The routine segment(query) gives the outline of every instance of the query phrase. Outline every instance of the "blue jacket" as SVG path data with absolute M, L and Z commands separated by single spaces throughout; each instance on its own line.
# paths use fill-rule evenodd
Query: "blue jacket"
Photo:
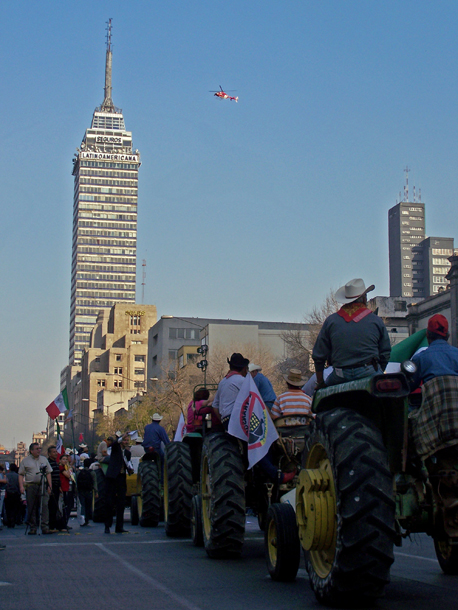
M 258 372 L 254 378 L 254 381 L 259 391 L 264 402 L 274 402 L 276 399 L 276 395 L 274 391 L 271 383 L 267 377 L 260 372 Z
M 159 422 L 154 421 L 145 427 L 144 434 L 144 439 L 142 445 L 145 449 L 152 447 L 161 455 L 164 455 L 161 447 L 161 441 L 166 445 L 170 443 L 170 440 L 167 435 L 166 431 L 162 427 Z
M 418 368 L 412 383 L 413 388 L 418 387 L 421 381 L 426 382 L 438 376 L 451 375 L 458 376 L 458 349 L 452 346 L 444 339 L 437 339 L 430 344 L 429 347 L 413 357 L 412 359 L 416 364 Z

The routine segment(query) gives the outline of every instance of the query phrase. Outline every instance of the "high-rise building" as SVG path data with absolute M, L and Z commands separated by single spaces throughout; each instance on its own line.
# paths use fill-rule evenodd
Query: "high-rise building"
M 421 203 L 402 201 L 389 210 L 389 262 L 390 284 L 390 296 L 414 297 L 413 285 L 412 248 L 416 247 L 425 237 L 425 205 Z
M 117 301 L 135 302 L 136 276 L 137 200 L 138 171 L 141 163 L 139 151 L 132 148 L 132 132 L 126 132 L 122 110 L 113 105 L 111 79 L 112 72 L 111 19 L 107 27 L 107 40 L 104 102 L 94 111 L 91 127 L 87 129 L 73 161 L 74 193 L 69 359 L 70 365 L 80 363 L 83 350 L 90 344 L 90 334 L 101 309 L 110 309 Z
M 448 287 L 449 282 L 446 276 L 450 269 L 450 264 L 449 257 L 453 255 L 454 249 L 454 239 L 442 237 L 429 237 L 421 241 L 417 246 L 412 249 L 413 296 L 426 298 L 434 295 L 444 290 Z

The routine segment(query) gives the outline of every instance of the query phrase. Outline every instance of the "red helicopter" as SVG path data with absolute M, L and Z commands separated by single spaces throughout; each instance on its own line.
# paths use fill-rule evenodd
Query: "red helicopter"
M 226 93 L 222 88 L 220 84 L 220 90 L 215 92 L 216 91 L 209 91 L 214 93 L 214 96 L 216 96 L 221 99 L 227 99 L 232 100 L 236 102 L 238 102 L 238 96 L 236 97 L 231 96 Z

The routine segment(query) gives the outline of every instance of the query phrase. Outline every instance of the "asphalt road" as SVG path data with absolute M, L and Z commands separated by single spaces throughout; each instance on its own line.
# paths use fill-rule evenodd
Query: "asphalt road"
M 320 608 L 311 592 L 303 562 L 296 581 L 292 583 L 275 583 L 269 578 L 265 564 L 262 535 L 255 520 L 249 518 L 243 556 L 238 560 L 210 560 L 202 548 L 193 547 L 191 540 L 167 539 L 162 523 L 158 528 L 131 527 L 127 520 L 128 534 L 107 536 L 101 523 L 80 529 L 74 518 L 71 522 L 73 529 L 69 534 L 55 534 L 51 536 L 24 536 L 25 526 L 0 531 L 0 542 L 8 547 L 0 553 L 0 610 L 103 610 L 107 609 L 152 610 L 299 610 Z M 435 558 L 432 540 L 419 534 L 414 540 L 406 542 L 401 549 L 396 549 L 396 558 L 392 571 L 392 580 L 383 599 L 378 601 L 376 608 L 398 610 L 410 607 L 416 610 L 450 610 L 458 607 L 458 578 L 443 575 Z

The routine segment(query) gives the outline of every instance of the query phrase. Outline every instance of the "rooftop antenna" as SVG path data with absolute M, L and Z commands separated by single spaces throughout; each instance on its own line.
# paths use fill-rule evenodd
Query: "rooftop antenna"
M 105 23 L 107 24 L 106 31 L 106 47 L 107 45 L 106 56 L 105 81 L 104 94 L 104 101 L 101 107 L 101 112 L 115 112 L 115 108 L 112 99 L 112 46 L 111 42 L 112 22 L 111 18 Z
M 145 295 L 146 275 L 146 259 L 143 259 L 142 262 L 142 304 L 146 303 L 145 302 Z
M 408 202 L 409 193 L 408 192 L 409 188 L 408 187 L 408 174 L 410 171 L 410 170 L 407 165 L 404 170 L 406 174 L 406 185 L 404 191 L 405 189 L 405 197 L 407 198 L 404 200 Z
M 415 184 L 413 187 L 413 201 L 415 204 L 416 200 L 416 197 Z
M 418 201 L 421 202 L 421 188 L 419 188 L 418 195 Z

